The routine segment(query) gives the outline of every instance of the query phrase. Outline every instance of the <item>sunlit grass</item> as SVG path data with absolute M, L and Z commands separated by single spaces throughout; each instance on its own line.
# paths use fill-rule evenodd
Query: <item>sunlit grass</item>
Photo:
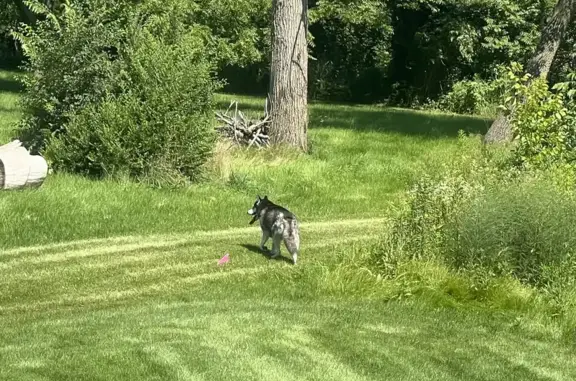
M 356 254 L 378 239 L 408 185 L 422 173 L 438 171 L 443 163 L 454 159 L 457 130 L 482 131 L 487 126 L 485 120 L 364 106 L 311 105 L 310 154 L 275 150 L 255 152 L 220 145 L 208 167 L 211 181 L 185 189 L 161 190 L 121 181 L 94 181 L 70 175 L 51 175 L 39 190 L 2 192 L 0 198 L 0 379 L 19 380 L 305 380 L 574 380 L 576 369 L 571 350 L 550 334 L 550 327 L 519 323 L 515 314 L 466 307 L 465 302 L 451 303 L 434 299 L 446 294 L 441 288 L 453 276 L 436 267 L 407 268 L 407 281 L 421 280 L 422 289 L 436 287 L 439 292 L 421 292 L 418 300 L 390 302 L 398 285 L 377 280 L 365 269 L 354 267 Z M 266 195 L 292 210 L 302 221 L 302 249 L 299 266 L 265 257 L 255 247 L 259 241 L 259 227 L 250 224 L 246 212 L 257 194 Z M 2 140 L 7 143 L 7 132 L 20 115 L 15 103 L 17 96 L 7 84 L 0 94 Z M 263 108 L 262 99 L 220 94 L 218 98 L 222 109 L 234 98 L 253 115 Z M 232 259 L 225 267 L 218 267 L 215 262 L 228 251 Z
M 0 232 L 0 248 L 93 237 L 107 237 L 130 234 L 151 234 L 225 228 L 246 225 L 245 211 L 257 194 L 268 195 L 271 199 L 289 207 L 304 221 L 381 216 L 389 215 L 406 188 L 420 173 L 437 171 L 442 164 L 453 159 L 456 148 L 454 142 L 458 126 L 473 131 L 482 130 L 486 123 L 480 119 L 449 116 L 428 116 L 424 113 L 392 111 L 368 106 L 313 105 L 311 109 L 311 124 L 310 129 L 311 153 L 307 155 L 275 150 L 256 152 L 220 146 L 209 166 L 212 181 L 186 189 L 176 190 L 155 190 L 132 183 L 113 181 L 94 181 L 73 176 L 56 174 L 48 177 L 44 186 L 38 190 L 5 193 L 0 196 L 0 219 L 4 227 Z M 257 98 L 218 95 L 219 108 L 227 108 L 230 99 L 238 99 L 241 108 L 253 113 L 258 112 L 262 100 Z M 17 106 L 7 101 L 6 108 L 11 110 L 2 128 L 6 132 L 19 115 Z M 15 101 L 17 96 L 11 92 L 7 99 Z M 442 130 L 443 124 L 451 126 L 447 131 Z
M 4 143 L 12 137 L 12 133 L 13 127 L 21 117 L 21 112 L 17 106 L 18 94 L 21 91 L 19 83 L 15 79 L 16 72 L 13 72 L 0 70 L 0 143 Z

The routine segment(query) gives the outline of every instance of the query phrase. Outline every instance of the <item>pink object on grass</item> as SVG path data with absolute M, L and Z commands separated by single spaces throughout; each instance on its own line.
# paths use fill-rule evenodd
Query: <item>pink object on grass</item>
M 218 262 L 218 264 L 219 266 L 229 262 L 230 261 L 230 257 L 229 253 L 226 253 Z

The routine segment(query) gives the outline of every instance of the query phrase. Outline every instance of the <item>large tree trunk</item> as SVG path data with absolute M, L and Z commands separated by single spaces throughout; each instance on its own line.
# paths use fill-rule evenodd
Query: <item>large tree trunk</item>
M 527 63 L 526 69 L 534 78 L 539 77 L 547 78 L 550 69 L 557 51 L 561 43 L 568 26 L 574 15 L 576 4 L 576 0 L 558 0 L 558 1 L 548 21 L 542 30 L 540 40 L 534 55 Z M 501 113 L 493 123 L 484 138 L 484 143 L 509 142 L 514 138 L 509 116 Z
M 37 18 L 35 14 L 29 9 L 23 1 L 24 0 L 14 0 L 14 2 L 18 9 L 21 17 L 22 21 L 29 25 L 32 25 L 36 23 Z
M 271 118 L 270 135 L 271 143 L 277 144 L 281 143 L 291 145 L 307 151 L 307 137 L 308 117 L 307 96 L 308 74 L 307 28 L 307 16 L 308 0 L 273 0 L 272 54 L 271 59 L 270 86 L 270 114 Z

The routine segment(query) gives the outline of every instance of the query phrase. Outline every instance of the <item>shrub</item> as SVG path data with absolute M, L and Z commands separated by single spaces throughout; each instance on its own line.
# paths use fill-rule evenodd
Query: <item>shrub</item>
M 169 46 L 149 35 L 140 39 L 133 51 L 131 59 L 127 66 L 127 75 L 135 79 L 134 85 L 127 94 L 107 99 L 101 103 L 87 107 L 72 118 L 65 133 L 50 141 L 46 151 L 47 156 L 54 161 L 55 168 L 99 176 L 110 174 L 126 173 L 131 177 L 142 179 L 146 178 L 155 182 L 173 182 L 178 179 L 199 180 L 200 170 L 210 154 L 215 138 L 212 122 L 212 95 L 214 84 L 209 74 L 210 65 L 202 60 L 202 42 L 193 35 L 186 36 L 177 45 Z
M 426 107 L 444 111 L 462 114 L 466 114 L 487 116 L 491 117 L 496 115 L 499 106 L 503 100 L 507 90 L 510 86 L 511 82 L 507 75 L 508 66 L 496 66 L 490 79 L 483 79 L 476 74 L 473 79 L 465 79 L 454 83 L 448 92 L 440 96 L 438 100 L 434 102 L 430 102 Z
M 576 72 L 567 76 L 568 81 L 556 84 L 551 90 L 544 78 L 533 78 L 528 74 L 523 74 L 521 65 L 513 64 L 509 70 L 508 77 L 510 85 L 507 98 L 502 108 L 510 114 L 510 118 L 518 143 L 514 148 L 513 165 L 526 169 L 544 169 L 560 165 L 576 168 L 576 104 L 573 99 L 576 94 Z
M 70 115 L 90 104 L 97 104 L 108 94 L 120 94 L 124 80 L 119 76 L 122 64 L 117 57 L 118 49 L 126 38 L 125 27 L 126 20 L 120 8 L 114 11 L 97 1 L 91 1 L 84 7 L 67 7 L 63 14 L 58 16 L 54 14 L 37 23 L 35 27 L 23 25 L 15 36 L 21 41 L 27 60 L 24 69 L 28 72 L 23 78 L 26 91 L 22 98 L 22 104 L 28 115 L 20 124 L 18 130 L 19 137 L 34 151 L 41 151 L 50 137 L 63 131 Z
M 449 264 L 458 269 L 484 268 L 497 276 L 511 275 L 523 282 L 550 291 L 565 287 L 565 280 L 576 276 L 574 271 L 576 248 L 576 199 L 547 181 L 547 177 L 527 176 L 527 178 L 488 188 L 478 197 L 468 203 L 466 210 L 446 226 L 447 234 L 452 238 L 444 248 L 444 257 Z
M 461 114 L 482 115 L 490 116 L 494 114 L 499 103 L 498 100 L 501 90 L 497 83 L 492 81 L 488 81 L 477 78 L 473 80 L 463 80 L 455 83 L 450 91 L 444 95 L 442 95 L 438 101 L 431 105 L 440 110 Z
M 33 29 L 27 28 L 20 38 L 24 42 L 29 60 L 25 82 L 28 91 L 24 97 L 24 104 L 32 113 L 20 126 L 21 139 L 34 150 L 44 152 L 55 169 L 93 176 L 120 175 L 155 183 L 180 183 L 185 180 L 198 180 L 214 142 L 212 123 L 213 92 L 220 85 L 212 78 L 213 64 L 207 59 L 203 30 L 188 27 L 181 19 L 185 13 L 172 14 L 172 7 L 180 3 L 145 3 L 130 8 L 127 3 L 115 4 L 107 0 L 93 0 L 84 4 L 67 7 L 62 15 L 49 17 Z
M 530 322 L 536 319 L 542 323 L 554 321 L 559 324 L 562 336 L 573 344 L 576 332 L 576 209 L 573 179 L 567 188 L 564 167 L 557 168 L 554 172 L 495 169 L 493 162 L 472 162 L 467 171 L 457 167 L 443 177 L 422 179 L 414 187 L 408 198 L 407 208 L 391 221 L 392 228 L 384 234 L 381 242 L 372 248 L 364 265 L 375 274 L 374 279 L 385 279 L 388 285 L 380 292 L 392 298 L 423 297 L 429 302 L 452 305 L 479 301 L 485 307 L 522 312 Z
M 490 161 L 498 162 L 498 158 L 490 152 L 485 150 L 479 137 L 468 138 L 461 134 L 459 138 L 459 149 L 462 153 L 458 159 L 446 164 L 444 170 L 434 177 L 424 176 L 415 183 L 407 195 L 405 208 L 393 222 L 393 227 L 375 261 L 394 274 L 396 265 L 404 261 L 416 259 L 423 260 L 441 258 L 444 254 L 445 249 L 451 239 L 450 234 L 446 229 L 469 206 L 469 202 L 478 196 L 484 188 L 502 177 L 504 173 L 496 166 L 489 165 Z
M 525 309 L 535 300 L 540 306 L 530 313 L 542 313 L 546 318 L 562 316 L 563 335 L 573 341 L 576 330 L 575 316 L 576 262 L 576 168 L 570 152 L 574 135 L 572 131 L 571 96 L 576 93 L 571 83 L 560 85 L 551 91 L 539 80 L 530 81 L 511 71 L 508 78 L 512 83 L 508 104 L 516 103 L 512 120 L 519 134 L 519 140 L 512 152 L 463 145 L 460 158 L 447 165 L 448 169 L 442 176 L 421 178 L 409 192 L 405 209 L 391 222 L 392 227 L 371 253 L 370 263 L 376 263 L 376 272 L 398 286 L 397 295 L 421 294 L 430 299 L 448 295 L 447 300 L 480 300 L 504 307 L 508 305 L 515 309 Z M 502 286 L 515 290 L 516 297 L 508 297 Z M 492 155 L 503 152 L 503 156 Z
M 381 270 L 392 277 L 397 275 L 398 266 L 414 260 L 440 262 L 458 272 L 464 272 L 476 280 L 479 285 L 494 277 L 512 277 L 527 285 L 536 287 L 554 295 L 558 296 L 575 284 L 573 280 L 576 276 L 576 198 L 572 191 L 562 187 L 563 172 L 559 171 L 552 174 L 541 172 L 519 172 L 496 169 L 488 161 L 471 164 L 471 171 L 453 170 L 439 179 L 423 178 L 415 185 L 409 196 L 406 210 L 395 220 L 393 228 L 378 251 L 375 258 Z

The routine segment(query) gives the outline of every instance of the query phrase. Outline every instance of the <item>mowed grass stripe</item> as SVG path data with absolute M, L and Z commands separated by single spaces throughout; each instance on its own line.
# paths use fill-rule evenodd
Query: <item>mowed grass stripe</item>
M 165 294 L 175 289 L 209 280 L 215 280 L 227 277 L 242 275 L 254 274 L 267 268 L 269 266 L 258 266 L 258 267 L 234 269 L 220 272 L 209 272 L 183 278 L 153 284 L 148 286 L 135 288 L 116 290 L 104 290 L 100 289 L 97 293 L 92 293 L 84 295 L 63 295 L 56 299 L 31 303 L 18 304 L 7 306 L 0 306 L 0 313 L 45 310 L 56 306 L 67 305 L 83 305 L 102 302 L 107 303 L 117 301 L 123 299 L 131 299 L 152 294 L 160 293 Z
M 254 232 L 254 239 L 239 240 L 242 236 L 236 237 L 224 236 L 217 239 L 195 239 L 163 242 L 107 246 L 87 248 L 43 255 L 39 254 L 17 257 L 4 258 L 0 263 L 0 273 L 17 267 L 39 265 L 48 266 L 52 262 L 78 261 L 83 258 L 95 257 L 128 256 L 138 258 L 138 253 L 156 252 L 160 255 L 168 250 L 182 249 L 183 256 L 203 249 L 218 246 L 223 250 L 230 249 L 234 250 L 240 242 L 247 244 L 250 240 L 253 245 L 259 244 L 259 232 Z M 361 233 L 372 232 L 377 233 L 380 226 L 372 225 L 358 229 L 348 229 L 344 231 L 329 231 L 323 230 L 303 232 L 308 235 L 302 237 L 302 245 L 301 250 L 306 250 L 309 242 L 326 239 L 335 234 L 339 237 L 355 236 Z M 207 249 L 205 255 L 219 255 Z M 271 240 L 267 243 L 270 248 Z
M 256 233 L 260 230 L 255 226 L 218 230 L 200 231 L 182 234 L 138 236 L 127 236 L 103 238 L 99 238 L 25 247 L 21 247 L 0 252 L 0 258 L 8 256 L 21 255 L 44 255 L 54 252 L 58 253 L 64 250 L 73 250 L 71 249 L 83 250 L 88 246 L 92 247 L 100 245 L 112 245 L 119 247 L 133 245 L 149 246 L 168 244 L 174 245 L 216 238 L 220 240 L 225 239 L 231 240 L 252 233 Z M 308 231 L 331 231 L 346 228 L 360 227 L 370 229 L 378 226 L 388 219 L 379 217 L 377 218 L 355 219 L 348 219 L 327 221 L 309 222 L 300 222 L 301 233 L 304 234 Z
M 257 274 L 265 270 L 272 271 L 276 269 L 279 261 L 270 261 L 259 255 L 253 254 L 246 260 L 233 261 L 232 265 L 222 268 L 216 266 L 217 258 L 198 262 L 166 264 L 161 261 L 155 267 L 144 269 L 136 266 L 120 269 L 115 274 L 105 271 L 93 272 L 77 267 L 75 272 L 60 275 L 56 268 L 54 272 L 46 271 L 41 272 L 42 277 L 26 280 L 27 290 L 22 288 L 22 279 L 14 275 L 0 283 L 4 291 L 2 297 L 4 301 L 0 307 L 0 313 L 30 311 L 37 311 L 57 306 L 82 305 L 89 303 L 109 303 L 121 300 L 159 294 L 166 295 L 187 286 L 198 284 L 203 281 L 216 280 L 224 278 Z M 341 237 L 328 239 L 309 245 L 310 250 L 333 248 L 359 241 L 368 241 L 377 237 L 373 235 L 362 235 L 345 238 Z M 321 251 L 310 255 L 309 263 L 321 261 L 331 251 Z M 11 294 L 11 290 L 21 296 L 26 296 L 27 303 L 12 303 L 8 301 L 16 299 Z M 48 300 L 42 300 L 55 294 L 59 296 Z M 231 267 L 237 265 L 233 262 L 240 262 L 240 268 Z M 291 268 L 293 266 L 284 262 L 285 267 Z M 38 301 L 30 302 L 31 296 Z
M 94 266 L 93 260 L 84 268 L 81 261 L 77 261 L 71 267 L 69 263 L 62 264 L 50 262 L 45 265 L 23 266 L 7 271 L 0 271 L 0 287 L 4 291 L 0 296 L 0 304 L 8 304 L 18 300 L 36 300 L 50 298 L 62 292 L 86 292 L 104 288 L 116 287 L 123 288 L 138 287 L 144 284 L 161 281 L 167 278 L 184 277 L 190 275 L 183 267 L 189 262 L 193 268 L 197 262 L 203 260 L 209 260 L 214 266 L 226 248 L 225 244 L 214 245 L 207 247 L 196 247 L 195 251 L 204 251 L 211 254 L 198 255 L 187 252 L 174 252 L 167 255 L 163 251 L 147 254 L 147 260 L 143 262 L 137 261 L 132 263 L 128 261 L 120 265 L 105 266 L 110 257 L 99 257 L 91 259 L 100 259 L 100 265 Z M 357 241 L 366 241 L 379 236 L 367 234 L 347 237 L 340 235 L 330 239 L 326 237 L 306 246 L 306 251 L 301 257 L 301 263 L 312 263 L 323 258 L 322 248 L 351 243 Z M 253 253 L 242 247 L 240 251 L 235 251 L 233 255 L 234 266 L 253 266 L 261 263 L 265 259 L 260 253 Z M 170 266 L 173 271 L 149 271 L 147 276 L 136 276 L 140 272 L 144 272 L 161 266 Z
M 373 303 L 362 301 L 326 304 L 287 300 L 274 304 L 255 299 L 238 302 L 218 299 L 212 302 L 177 303 L 172 309 L 150 303 L 113 309 L 104 309 L 76 312 L 62 311 L 25 325 L 5 326 L 2 332 L 10 336 L 0 348 L 4 365 L 0 371 L 1 379 L 38 379 L 38 374 L 48 379 L 87 379 L 85 368 L 100 374 L 102 379 L 169 379 L 180 380 L 189 375 L 205 380 L 247 379 L 314 380 L 538 380 L 546 379 L 574 380 L 573 353 L 557 345 L 522 336 L 481 314 L 471 318 L 453 310 L 435 309 L 396 303 Z M 148 367 L 162 362 L 161 371 L 151 373 Z M 375 322 L 380 322 L 380 329 L 374 329 Z
M 57 276 L 61 276 L 72 275 L 80 271 L 85 273 L 98 272 L 106 271 L 109 275 L 111 270 L 129 268 L 136 266 L 144 268 L 151 266 L 156 266 L 158 262 L 165 263 L 177 261 L 181 263 L 183 260 L 181 248 L 167 251 L 153 251 L 137 252 L 136 254 L 128 253 L 116 253 L 86 261 L 86 257 L 80 257 L 77 261 L 69 262 L 64 265 L 57 263 L 41 263 L 35 266 L 27 266 L 26 271 L 19 271 L 18 267 L 15 271 L 5 272 L 4 280 L 18 281 L 35 280 Z M 196 247 L 188 249 L 188 254 L 201 252 L 205 247 Z M 24 265 L 28 265 L 25 263 L 18 263 Z
M 39 280 L 63 276 L 71 276 L 79 272 L 83 273 L 85 278 L 89 273 L 99 273 L 104 272 L 108 278 L 116 272 L 126 273 L 135 268 L 145 272 L 154 272 L 149 269 L 163 268 L 185 266 L 189 261 L 193 267 L 199 262 L 211 257 L 210 262 L 216 262 L 223 253 L 224 247 L 217 247 L 213 246 L 199 246 L 183 248 L 168 251 L 160 250 L 155 250 L 140 252 L 136 254 L 120 252 L 111 255 L 95 258 L 90 261 L 85 261 L 86 256 L 75 257 L 77 261 L 63 265 L 56 263 L 52 259 L 45 264 L 37 258 L 32 261 L 21 261 L 0 265 L 0 270 L 15 269 L 25 266 L 26 268 L 21 271 L 12 271 L 0 272 L 3 277 L 0 283 L 5 285 L 11 282 Z M 355 236 L 340 236 L 336 238 L 322 238 L 318 243 L 306 245 L 306 251 L 330 246 L 359 241 L 368 241 L 377 237 L 372 234 Z M 260 256 L 241 252 L 234 256 L 235 261 L 240 259 L 244 262 L 250 259 L 258 260 Z M 32 262 L 37 266 L 28 266 Z M 310 255 L 316 257 L 313 251 Z M 287 255 L 284 247 L 283 254 Z

